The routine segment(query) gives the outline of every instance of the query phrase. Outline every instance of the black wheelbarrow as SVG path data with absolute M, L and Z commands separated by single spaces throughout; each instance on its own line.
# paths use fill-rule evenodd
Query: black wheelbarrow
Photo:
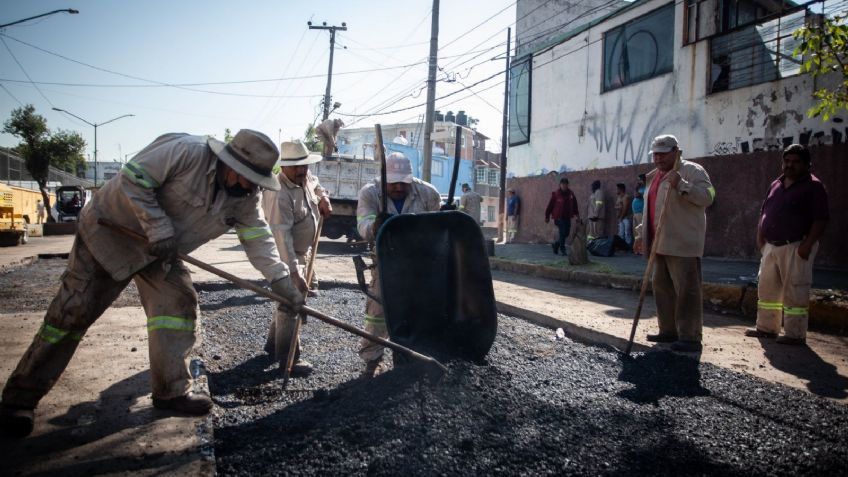
M 386 220 L 376 237 L 376 253 L 380 276 L 381 295 L 388 332 L 392 341 L 422 352 L 430 352 L 443 357 L 456 357 L 476 361 L 482 361 L 494 342 L 497 330 L 497 314 L 489 262 L 481 229 L 472 217 L 462 212 L 448 211 L 419 214 L 398 215 Z

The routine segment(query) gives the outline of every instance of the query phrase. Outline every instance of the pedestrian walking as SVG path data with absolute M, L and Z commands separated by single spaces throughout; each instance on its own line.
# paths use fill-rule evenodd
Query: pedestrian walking
M 175 255 L 189 252 L 234 228 L 252 265 L 264 274 L 273 291 L 288 299 L 296 309 L 303 305 L 303 296 L 292 283 L 287 266 L 280 261 L 269 229 L 258 213 L 259 188 L 276 189 L 281 187 L 270 171 L 279 157 L 276 145 L 262 133 L 241 129 L 229 144 L 205 137 L 174 133 L 162 135 L 123 166 L 122 173 L 106 182 L 81 213 L 78 232 L 58 292 L 49 307 L 39 331 L 6 383 L 0 407 L 0 424 L 9 434 L 27 436 L 33 429 L 34 408 L 62 374 L 87 330 L 134 279 L 147 317 L 153 406 L 199 416 L 208 412 L 212 404 L 210 396 L 191 393 L 191 376 L 185 359 L 194 345 L 197 316 L 197 297 L 187 268 Z M 147 247 L 97 222 L 104 218 L 148 237 Z
M 282 142 L 280 161 L 281 171 L 277 176 L 280 186 L 280 190 L 265 190 L 262 195 L 262 206 L 266 220 L 274 237 L 281 260 L 288 266 L 293 283 L 301 293 L 307 293 L 310 287 L 306 280 L 306 265 L 314 252 L 311 247 L 318 229 L 319 217 L 330 217 L 332 210 L 329 200 L 317 178 L 309 172 L 309 165 L 322 161 L 322 155 L 310 154 L 303 142 Z M 297 332 L 297 315 L 285 306 L 278 306 L 270 324 L 265 349 L 280 365 L 280 369 L 284 371 L 293 334 Z M 313 369 L 311 364 L 302 357 L 301 341 L 297 339 L 294 361 L 291 370 L 291 377 L 307 376 Z
M 358 232 L 365 240 L 373 243 L 380 227 L 390 216 L 400 214 L 411 214 L 440 211 L 441 200 L 438 190 L 431 184 L 413 177 L 411 163 L 405 155 L 399 152 L 393 152 L 386 159 L 386 172 L 387 210 L 383 212 L 380 207 L 382 197 L 380 179 L 376 179 L 362 188 L 358 194 L 357 217 Z M 366 364 L 361 377 L 369 378 L 381 373 L 385 369 L 382 362 L 384 350 L 383 346 L 363 338 L 360 345 L 359 355 Z M 366 300 L 365 319 L 365 330 L 380 337 L 388 337 L 383 306 L 370 297 Z M 376 255 L 371 255 L 374 263 L 371 269 L 370 291 L 379 299 L 380 289 Z
M 616 185 L 617 191 L 617 196 L 615 206 L 617 216 L 618 228 L 618 234 L 627 244 L 632 249 L 633 244 L 632 225 L 632 216 L 631 199 L 626 193 L 626 187 L 624 183 L 619 183 Z
M 507 190 L 507 222 L 505 243 L 512 243 L 518 230 L 520 216 L 521 202 L 520 197 L 516 195 L 515 190 L 511 188 Z
M 587 206 L 587 216 L 588 220 L 587 241 L 604 236 L 605 203 L 601 186 L 601 181 L 596 180 L 591 183 L 591 192 Z
M 783 150 L 782 175 L 772 182 L 761 208 L 761 214 L 757 230 L 757 245 L 762 255 L 759 271 L 757 319 L 755 328 L 746 330 L 746 336 L 775 338 L 782 344 L 800 345 L 805 343 L 809 314 L 809 292 L 812 281 L 813 263 L 818 247 L 818 241 L 823 234 L 829 219 L 828 194 L 823 184 L 811 171 L 811 157 L 806 147 L 794 143 Z M 784 334 L 779 336 L 782 321 Z
M 469 184 L 463 183 L 461 187 L 463 192 L 463 194 L 460 199 L 459 210 L 469 215 L 480 225 L 482 225 L 481 216 L 481 204 L 483 200 L 481 196 L 470 188 Z
M 579 218 L 579 211 L 576 198 L 573 192 L 569 187 L 569 180 L 565 177 L 561 177 L 558 189 L 551 193 L 551 197 L 545 211 L 545 223 L 549 223 L 552 217 L 558 230 L 558 239 L 552 243 L 553 253 L 556 254 L 561 251 L 562 255 L 567 255 L 566 248 L 566 239 L 569 237 L 572 219 Z
M 654 242 L 655 266 L 651 282 L 657 310 L 659 334 L 648 334 L 647 339 L 653 342 L 672 342 L 672 349 L 679 351 L 697 352 L 702 350 L 703 307 L 702 296 L 701 258 L 703 254 L 706 226 L 706 209 L 714 200 L 715 190 L 706 171 L 698 164 L 683 160 L 676 137 L 672 135 L 660 135 L 653 140 L 651 148 L 655 169 L 647 174 L 647 196 L 645 200 L 645 213 L 643 218 L 644 250 L 651 251 L 651 246 Z M 662 228 L 658 227 L 661 216 Z
M 634 254 L 641 255 L 643 252 L 642 229 L 642 222 L 644 206 L 644 197 L 646 177 L 645 174 L 639 174 L 635 192 L 632 202 L 632 221 L 634 233 L 633 244 L 633 250 Z

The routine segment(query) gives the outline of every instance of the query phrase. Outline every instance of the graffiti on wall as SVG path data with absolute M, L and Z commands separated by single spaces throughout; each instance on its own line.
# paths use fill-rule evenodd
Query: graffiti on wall
M 717 142 L 713 150 L 713 155 L 723 155 L 739 153 L 748 153 L 760 151 L 782 150 L 794 143 L 810 146 L 848 143 L 848 127 L 840 129 L 831 126 L 829 131 L 825 129 L 815 131 L 810 129 L 804 130 L 797 134 L 780 137 L 756 137 L 746 140 L 737 137 L 735 142 Z M 832 120 L 838 125 L 843 120 L 837 117 Z
M 649 162 L 650 145 L 654 137 L 663 134 L 673 134 L 684 125 L 690 132 L 700 128 L 700 121 L 696 115 L 668 113 L 676 110 L 657 100 L 651 110 L 643 110 L 641 93 L 632 103 L 631 107 L 625 107 L 623 97 L 619 98 L 614 112 L 608 112 L 606 103 L 602 103 L 600 114 L 591 115 L 587 131 L 594 141 L 598 153 L 612 156 L 619 165 L 633 165 Z M 659 97 L 672 97 L 672 82 L 669 80 Z M 636 118 L 646 122 L 642 131 L 637 131 Z M 604 161 L 603 167 L 610 167 L 609 161 Z

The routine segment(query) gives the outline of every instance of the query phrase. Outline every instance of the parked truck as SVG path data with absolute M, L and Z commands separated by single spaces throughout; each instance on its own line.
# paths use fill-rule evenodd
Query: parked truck
M 343 236 L 347 237 L 348 242 L 360 240 L 356 225 L 356 212 L 358 193 L 361 188 L 380 174 L 380 164 L 372 158 L 356 158 L 351 155 L 333 155 L 310 167 L 313 174 L 317 176 L 321 184 L 328 192 L 333 209 L 333 215 L 323 224 L 322 235 L 332 239 L 337 239 Z
M 40 192 L 0 183 L 0 246 L 13 246 L 27 243 L 29 238 L 28 224 L 33 223 L 37 220 L 37 203 L 42 197 Z

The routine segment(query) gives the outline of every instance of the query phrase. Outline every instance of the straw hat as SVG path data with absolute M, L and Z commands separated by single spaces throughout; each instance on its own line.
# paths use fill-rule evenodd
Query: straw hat
M 263 188 L 271 190 L 280 190 L 280 185 L 277 179 L 273 176 L 272 171 L 278 157 L 278 151 L 275 144 L 263 133 L 247 129 L 241 129 L 234 137 L 230 143 L 225 143 L 213 138 L 208 138 L 207 143 L 215 155 L 237 173 L 251 182 Z

